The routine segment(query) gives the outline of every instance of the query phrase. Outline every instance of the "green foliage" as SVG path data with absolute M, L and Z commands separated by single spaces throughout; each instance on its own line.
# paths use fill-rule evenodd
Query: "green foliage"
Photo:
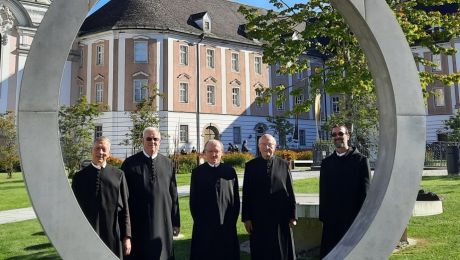
M 274 133 L 278 135 L 279 139 L 279 143 L 280 147 L 285 147 L 286 145 L 286 139 L 287 135 L 289 135 L 293 134 L 294 129 L 294 125 L 293 124 L 289 122 L 289 120 L 284 117 L 276 116 L 272 117 L 267 117 L 267 121 L 271 123 L 269 127 L 274 130 Z
M 312 158 L 312 151 L 310 150 L 294 150 L 282 149 L 280 150 L 276 150 L 275 153 L 278 156 L 284 159 L 289 160 L 287 159 L 294 160 L 311 160 Z
M 177 167 L 176 172 L 177 170 L 177 174 L 190 174 L 195 167 L 197 167 L 197 154 L 187 154 L 183 155 L 179 154 L 175 154 L 171 159 L 176 163 Z
M 253 155 L 249 153 L 233 152 L 231 153 L 225 153 L 222 158 L 222 161 L 225 163 L 237 168 L 243 168 L 245 167 L 245 163 L 254 158 L 254 156 Z
M 157 112 L 156 102 L 158 97 L 162 97 L 162 95 L 158 93 L 158 89 L 155 84 L 150 86 L 143 86 L 143 88 L 148 90 L 148 97 L 140 102 L 136 104 L 136 109 L 130 112 L 130 116 L 133 126 L 126 135 L 126 137 L 121 144 L 127 145 L 131 145 L 136 152 L 142 148 L 142 136 L 143 130 L 147 127 L 159 127 L 159 120 Z
M 15 117 L 13 113 L 9 112 L 5 114 L 0 114 L 0 147 L 1 145 L 0 154 L 0 167 L 3 171 L 7 172 L 9 178 L 11 178 L 12 174 L 15 169 L 15 166 L 19 164 L 19 156 L 17 146 L 17 140 L 15 122 Z
M 313 156 L 313 152 L 310 150 L 307 150 L 303 151 L 299 151 L 297 154 L 297 158 L 295 159 L 300 160 L 312 160 Z
M 73 106 L 62 106 L 59 112 L 59 125 L 61 137 L 60 139 L 64 162 L 70 178 L 79 170 L 81 161 L 90 157 L 92 145 L 94 137 L 95 119 L 101 114 L 101 110 L 105 109 L 106 107 L 102 105 L 88 103 L 86 97 L 82 96 Z
M 444 121 L 445 128 L 448 136 L 448 139 L 449 141 L 460 142 L 460 110 L 457 110 L 457 114 L 456 115 L 449 118 L 448 120 Z
M 107 159 L 107 163 L 118 168 L 121 168 L 121 166 L 123 162 L 123 160 L 117 157 L 111 156 Z

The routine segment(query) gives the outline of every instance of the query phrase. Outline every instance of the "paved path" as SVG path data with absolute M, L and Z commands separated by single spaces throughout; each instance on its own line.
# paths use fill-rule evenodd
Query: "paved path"
M 32 207 L 25 208 L 10 210 L 0 211 L 0 225 L 2 224 L 28 220 L 36 218 L 35 212 Z M 302 179 L 319 177 L 319 171 L 308 171 L 300 169 L 296 169 L 292 171 L 292 176 L 294 180 Z M 445 168 L 440 170 L 424 170 L 423 176 L 442 176 L 447 175 L 447 171 Z M 184 186 L 178 186 L 178 193 L 180 197 L 187 196 L 189 195 L 190 185 L 186 185 Z M 243 183 L 243 178 L 242 174 L 238 174 L 239 182 L 241 188 Z

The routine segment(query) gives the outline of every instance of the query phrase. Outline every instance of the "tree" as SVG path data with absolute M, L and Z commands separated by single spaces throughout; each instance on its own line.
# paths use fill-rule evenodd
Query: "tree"
M 59 122 L 61 147 L 63 152 L 63 157 L 66 169 L 68 173 L 69 177 L 71 177 L 79 170 L 81 161 L 85 159 L 90 158 L 92 145 L 94 137 L 95 125 L 95 119 L 100 115 L 102 110 L 107 108 L 104 105 L 88 103 L 86 97 L 82 96 L 73 106 L 62 106 L 59 112 Z
M 270 64 L 279 64 L 279 73 L 292 74 L 304 71 L 310 68 L 309 60 L 307 54 L 314 55 L 324 60 L 324 66 L 315 67 L 309 79 L 310 85 L 308 89 L 310 98 L 305 100 L 300 104 L 294 106 L 294 111 L 308 111 L 314 102 L 315 95 L 323 90 L 329 94 L 344 94 L 351 98 L 345 98 L 346 105 L 343 109 L 350 109 L 348 115 L 352 115 L 357 107 L 348 102 L 356 101 L 356 97 L 366 96 L 366 100 L 375 94 L 375 87 L 370 73 L 368 69 L 365 56 L 359 45 L 357 40 L 340 15 L 330 4 L 329 0 L 311 0 L 306 3 L 300 3 L 289 6 L 281 0 L 269 0 L 278 10 L 269 10 L 263 11 L 253 8 L 242 6 L 240 10 L 248 21 L 246 28 L 248 37 L 259 40 L 262 44 L 264 62 Z M 460 35 L 460 16 L 457 12 L 449 13 L 443 11 L 448 7 L 456 7 L 460 0 L 387 0 L 402 28 L 410 45 L 416 45 L 425 47 L 435 54 L 453 55 L 456 49 L 450 45 L 442 44 Z M 429 94 L 426 87 L 438 80 L 449 86 L 460 80 L 460 74 L 442 75 L 444 74 L 421 71 L 420 76 L 422 87 L 426 98 Z M 414 57 L 417 62 L 429 67 L 437 66 L 425 57 Z M 276 95 L 280 90 L 284 91 L 285 87 L 276 87 L 271 89 L 264 89 L 265 96 Z M 376 117 L 373 124 L 361 124 L 370 126 L 377 125 Z M 346 121 L 354 119 L 350 116 Z M 298 91 L 290 94 L 297 95 Z M 288 112 L 292 115 L 293 111 Z
M 8 112 L 4 114 L 0 114 L 0 142 L 1 146 L 0 153 L 0 168 L 7 172 L 8 178 L 11 178 L 14 170 L 17 165 L 19 165 L 19 158 L 17 146 L 17 140 L 15 122 L 15 118 L 14 113 Z
M 457 114 L 456 115 L 449 118 L 448 120 L 444 121 L 445 128 L 448 138 L 449 141 L 458 142 L 460 142 L 460 110 L 457 110 Z
M 156 103 L 157 97 L 161 97 L 162 95 L 158 93 L 156 85 L 147 86 L 146 84 L 141 92 L 145 94 L 146 97 L 136 104 L 136 109 L 130 112 L 130 116 L 133 126 L 126 135 L 126 139 L 121 144 L 127 145 L 131 145 L 135 151 L 141 149 L 142 145 L 141 139 L 142 139 L 143 130 L 147 127 L 152 127 L 150 126 L 159 127 L 159 120 Z
M 287 141 L 286 143 L 287 136 L 292 134 L 294 129 L 294 128 L 293 124 L 288 121 L 285 117 L 277 116 L 273 116 L 275 117 L 268 117 L 267 119 L 271 124 L 269 127 L 275 131 L 273 132 L 279 136 L 279 144 L 282 148 L 286 147 Z

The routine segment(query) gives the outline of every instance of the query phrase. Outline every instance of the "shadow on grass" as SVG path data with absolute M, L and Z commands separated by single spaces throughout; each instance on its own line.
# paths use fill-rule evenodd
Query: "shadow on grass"
M 5 187 L 0 187 L 0 191 L 12 190 L 17 189 L 23 189 L 24 187 L 25 186 L 20 184 L 16 184 L 14 185 L 9 185 Z
M 33 260 L 37 259 L 48 260 L 56 260 L 61 259 L 59 255 L 57 253 L 41 252 L 36 252 L 38 253 L 34 253 L 26 255 L 16 256 L 8 258 L 5 259 L 8 260 Z
M 44 231 L 40 231 L 40 232 L 33 233 L 32 236 L 45 236 L 45 232 Z
M 49 248 L 52 248 L 53 247 L 51 243 L 42 243 L 44 244 L 39 244 L 23 248 L 27 251 L 34 250 L 41 250 Z

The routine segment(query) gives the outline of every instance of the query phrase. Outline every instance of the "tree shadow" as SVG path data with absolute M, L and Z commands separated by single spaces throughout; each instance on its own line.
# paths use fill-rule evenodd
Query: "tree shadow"
M 34 246 L 30 246 L 23 248 L 27 251 L 34 250 L 42 250 L 44 249 L 51 248 L 53 247 L 51 243 L 41 243 L 43 244 L 32 245 Z
M 44 252 L 38 252 L 36 253 L 29 254 L 27 255 L 23 255 L 6 258 L 5 260 L 33 260 L 37 259 L 48 260 L 57 260 L 61 259 L 59 255 L 55 252 L 54 253 Z

